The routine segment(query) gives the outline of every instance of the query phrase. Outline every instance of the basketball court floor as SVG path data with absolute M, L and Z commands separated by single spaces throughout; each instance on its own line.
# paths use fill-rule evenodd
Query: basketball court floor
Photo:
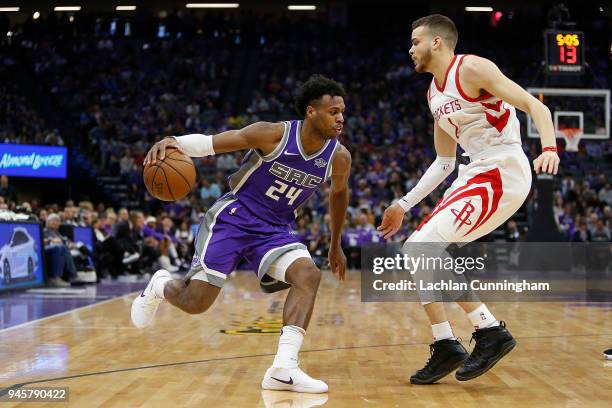
M 417 303 L 361 303 L 359 273 L 350 272 L 346 282 L 340 285 L 326 271 L 301 356 L 301 366 L 310 374 L 328 382 L 331 391 L 323 396 L 260 390 L 261 377 L 271 363 L 276 349 L 285 293 L 265 294 L 260 291 L 256 279 L 249 273 L 238 273 L 228 282 L 216 304 L 206 314 L 190 316 L 166 304 L 161 306 L 154 327 L 145 331 L 133 328 L 130 321 L 131 299 L 145 283 L 128 285 L 116 290 L 132 292 L 112 299 L 107 293 L 79 308 L 36 320 L 30 320 L 42 314 L 28 315 L 26 322 L 0 330 L 0 387 L 5 396 L 9 389 L 41 387 L 69 387 L 69 403 L 0 402 L 1 407 L 63 406 L 86 407 L 390 407 L 431 407 L 518 406 L 559 407 L 609 406 L 612 386 L 612 361 L 602 360 L 602 350 L 612 347 L 612 303 L 496 303 L 490 305 L 495 315 L 505 321 L 518 341 L 517 347 L 489 373 L 470 382 L 460 383 L 450 376 L 431 386 L 409 385 L 409 376 L 427 361 L 431 334 L 425 315 Z M 454 307 L 449 313 L 455 330 L 467 347 L 472 330 L 467 319 Z M 6 306 L 11 298 L 2 297 L 3 314 L 17 306 Z M 4 315 L 5 324 L 12 317 Z

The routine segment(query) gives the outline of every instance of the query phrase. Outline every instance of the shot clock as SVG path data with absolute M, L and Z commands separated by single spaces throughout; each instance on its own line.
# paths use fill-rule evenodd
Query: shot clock
M 582 74 L 584 70 L 584 51 L 585 47 L 584 40 L 584 34 L 580 31 L 567 31 L 552 29 L 544 32 L 546 67 L 548 74 Z

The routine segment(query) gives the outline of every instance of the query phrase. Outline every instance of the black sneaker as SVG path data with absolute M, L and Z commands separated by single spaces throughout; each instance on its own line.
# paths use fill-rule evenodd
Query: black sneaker
M 430 350 L 431 356 L 425 367 L 416 372 L 410 379 L 411 384 L 430 384 L 439 380 L 452 372 L 462 365 L 464 361 L 468 358 L 469 354 L 463 346 L 458 340 L 445 339 L 437 341 L 430 345 Z
M 475 346 L 472 352 L 461 368 L 456 373 L 457 380 L 466 381 L 477 377 L 483 374 L 492 368 L 498 361 L 512 350 L 516 346 L 516 341 L 506 328 L 505 322 L 500 321 L 500 325 L 493 327 L 476 330 L 472 335 L 472 339 L 476 342 Z
M 612 360 L 612 349 L 608 349 L 603 352 L 603 355 L 606 360 Z

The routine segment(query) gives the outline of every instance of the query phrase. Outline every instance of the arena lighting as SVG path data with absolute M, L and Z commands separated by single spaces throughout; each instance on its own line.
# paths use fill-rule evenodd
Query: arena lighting
M 81 6 L 56 6 L 55 8 L 54 6 L 54 11 L 79 11 L 81 10 Z
M 40 12 L 37 11 L 33 13 L 33 19 L 36 20 L 40 17 Z
M 466 6 L 465 9 L 465 11 L 472 12 L 492 12 L 494 8 L 490 7 L 471 6 Z
M 20 10 L 20 7 L 0 7 L 0 12 L 16 12 Z
M 289 4 L 288 9 L 293 11 L 312 10 L 316 10 L 316 6 L 314 5 L 290 5 Z
M 132 11 L 136 10 L 136 6 L 130 5 L 132 6 L 116 6 L 116 11 Z
M 187 8 L 237 8 L 239 7 L 239 3 L 188 3 L 184 6 Z

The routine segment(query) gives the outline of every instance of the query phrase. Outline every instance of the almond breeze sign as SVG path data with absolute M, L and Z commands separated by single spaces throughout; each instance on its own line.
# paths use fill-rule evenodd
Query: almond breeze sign
M 0 174 L 10 176 L 30 177 L 41 178 L 66 178 L 67 168 L 67 148 L 61 147 L 34 145 L 4 144 L 0 144 Z

